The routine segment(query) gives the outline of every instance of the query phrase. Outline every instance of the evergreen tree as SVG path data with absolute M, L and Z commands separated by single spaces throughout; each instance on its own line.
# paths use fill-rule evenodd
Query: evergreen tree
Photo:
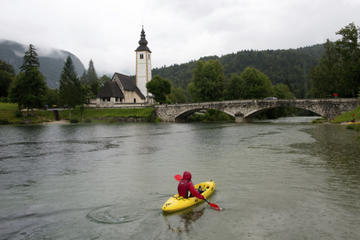
M 87 84 L 89 85 L 91 92 L 92 97 L 94 97 L 97 95 L 99 88 L 99 80 L 96 73 L 93 61 L 91 60 L 90 59 L 89 66 L 86 76 L 87 78 Z
M 21 67 L 20 65 L 20 69 L 24 72 L 31 70 L 33 68 L 39 68 L 40 66 L 39 62 L 38 55 L 35 48 L 31 43 L 29 46 L 28 52 L 27 50 L 23 58 L 23 63 Z
M 39 70 L 39 61 L 37 55 L 36 50 L 33 45 L 30 44 L 29 49 L 25 53 L 22 66 L 20 67 L 21 71 L 16 78 L 10 89 L 10 96 L 11 100 L 18 103 L 19 108 L 23 108 L 32 109 L 38 107 L 43 107 L 44 95 L 45 97 L 47 87 L 46 86 L 45 79 Z
M 99 86 L 100 89 L 104 84 L 105 82 L 110 81 L 111 81 L 111 78 L 106 75 L 104 75 L 98 80 Z
M 67 58 L 61 75 L 59 93 L 60 97 L 60 103 L 68 106 L 70 110 L 69 113 L 69 117 L 71 120 L 71 109 L 78 105 L 82 104 L 84 102 L 83 95 L 83 91 L 79 80 L 75 71 L 73 63 L 70 57 L 71 56 L 67 57 Z
M 12 66 L 13 65 L 8 64 L 5 62 L 0 60 L 0 97 L 6 97 L 8 96 L 8 92 L 10 85 L 14 80 L 15 76 L 15 72 Z

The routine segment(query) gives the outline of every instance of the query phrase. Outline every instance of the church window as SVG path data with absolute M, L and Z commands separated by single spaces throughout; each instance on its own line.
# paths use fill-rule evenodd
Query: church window
M 134 103 L 136 103 L 136 98 L 134 98 Z
M 150 55 L 149 53 L 148 58 L 150 61 Z
M 140 59 L 143 59 L 144 57 L 144 55 L 142 54 L 140 54 Z

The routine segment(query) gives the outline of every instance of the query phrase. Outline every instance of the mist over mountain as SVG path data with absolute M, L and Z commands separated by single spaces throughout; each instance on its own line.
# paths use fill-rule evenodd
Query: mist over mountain
M 80 77 L 83 73 L 85 69 L 83 64 L 78 57 L 71 53 L 67 51 L 58 49 L 51 49 L 43 48 L 40 46 L 35 46 L 36 50 L 38 54 L 40 65 L 40 70 L 46 79 L 47 86 L 50 88 L 59 88 L 60 76 L 66 59 L 69 55 L 73 62 L 76 72 Z M 22 64 L 25 51 L 27 51 L 29 46 L 24 44 L 19 43 L 14 41 L 4 40 L 0 40 L 0 59 L 12 65 L 17 73 L 19 72 L 19 69 Z

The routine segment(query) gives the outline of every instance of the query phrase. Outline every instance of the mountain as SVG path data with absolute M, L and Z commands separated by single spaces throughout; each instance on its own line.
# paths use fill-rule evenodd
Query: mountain
M 220 57 L 216 56 L 209 56 L 200 58 L 199 60 L 203 60 L 218 59 L 224 67 L 224 73 L 227 79 L 232 73 L 236 73 L 240 74 L 247 66 L 254 67 L 266 74 L 271 80 L 273 84 L 284 83 L 288 85 L 297 98 L 301 98 L 306 97 L 310 87 L 309 72 L 314 66 L 316 66 L 324 51 L 323 46 L 321 44 L 296 49 L 278 50 L 246 50 L 235 53 L 224 55 Z M 185 89 L 190 81 L 192 80 L 193 71 L 196 61 L 192 61 L 182 64 L 177 64 L 166 67 L 156 68 L 152 71 L 153 76 L 158 75 L 168 79 L 176 86 Z
M 67 51 L 56 49 L 47 49 L 35 46 L 39 57 L 40 67 L 40 71 L 42 72 L 46 79 L 47 84 L 49 88 L 59 88 L 60 76 L 66 59 L 69 55 L 73 62 L 76 72 L 80 76 L 84 73 L 85 68 L 81 61 L 73 54 Z M 17 73 L 19 72 L 19 68 L 22 64 L 25 51 L 28 50 L 29 46 L 17 42 L 6 40 L 0 40 L 0 59 L 12 65 Z

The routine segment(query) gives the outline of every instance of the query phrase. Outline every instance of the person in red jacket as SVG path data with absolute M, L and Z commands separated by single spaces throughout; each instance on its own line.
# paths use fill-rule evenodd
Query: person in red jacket
M 189 191 L 191 194 L 191 195 L 196 197 L 199 199 L 205 199 L 203 195 L 202 195 L 195 189 L 193 183 L 192 185 L 191 179 L 192 177 L 190 172 L 186 171 L 183 174 L 183 176 L 178 185 L 178 192 L 179 196 L 186 198 L 190 197 L 189 196 Z

